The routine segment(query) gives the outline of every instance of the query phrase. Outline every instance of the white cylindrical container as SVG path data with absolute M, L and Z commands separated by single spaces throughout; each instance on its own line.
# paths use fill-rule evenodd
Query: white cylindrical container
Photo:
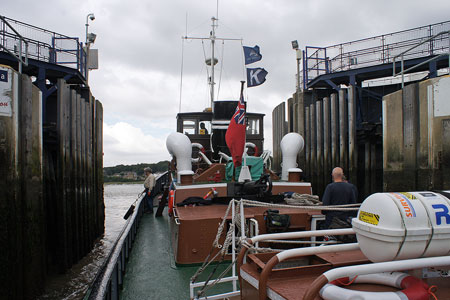
M 379 193 L 369 196 L 360 207 L 357 218 L 353 219 L 352 224 L 362 251 L 371 261 L 375 262 L 415 258 L 427 256 L 447 255 L 450 251 L 450 215 L 450 200 L 439 194 L 432 192 L 411 192 L 407 193 Z

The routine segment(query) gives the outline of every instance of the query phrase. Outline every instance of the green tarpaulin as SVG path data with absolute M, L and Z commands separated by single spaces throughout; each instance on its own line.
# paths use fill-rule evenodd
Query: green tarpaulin
M 260 157 L 255 157 L 249 156 L 246 160 L 247 166 L 249 167 L 252 179 L 254 181 L 259 179 L 263 173 L 263 169 L 264 163 L 262 158 Z M 226 168 L 226 180 L 231 180 L 233 175 L 233 162 L 231 161 L 227 163 Z M 241 166 L 240 166 L 236 168 L 235 179 L 237 180 L 239 177 L 241 169 Z M 244 158 L 243 161 L 244 163 Z

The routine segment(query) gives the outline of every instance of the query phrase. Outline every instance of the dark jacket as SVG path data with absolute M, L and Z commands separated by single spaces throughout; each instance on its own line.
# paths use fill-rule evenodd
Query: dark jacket
M 347 182 L 335 182 L 327 185 L 324 193 L 322 199 L 323 205 L 327 206 L 330 205 L 334 205 L 355 204 L 357 201 L 357 191 L 356 187 L 352 184 Z M 342 220 L 345 220 L 349 217 L 354 216 L 354 211 L 333 211 L 327 210 L 322 213 L 326 215 L 326 220 L 325 225 L 326 229 L 331 223 L 333 217 L 337 217 Z

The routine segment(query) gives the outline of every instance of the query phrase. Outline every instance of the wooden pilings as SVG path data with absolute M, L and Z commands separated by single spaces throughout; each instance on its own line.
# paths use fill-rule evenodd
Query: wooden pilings
M 350 85 L 337 91 L 330 90 L 306 91 L 292 98 L 288 107 L 294 107 L 295 99 L 302 99 L 303 109 L 295 108 L 299 115 L 295 116 L 293 108 L 289 113 L 288 128 L 301 134 L 305 140 L 305 151 L 304 177 L 312 183 L 313 192 L 321 196 L 327 184 L 331 182 L 331 169 L 337 166 L 342 167 L 348 180 L 357 186 L 360 201 L 372 193 L 383 191 L 446 190 L 450 189 L 450 111 L 448 103 L 448 94 L 450 90 L 450 77 L 445 76 L 407 85 L 403 90 L 396 90 L 394 86 L 384 86 L 372 89 Z M 274 131 L 274 153 L 279 146 L 275 142 L 282 139 L 279 131 Z M 276 122 L 286 123 L 279 117 L 273 120 L 274 126 L 279 126 Z M 289 124 L 295 120 L 297 125 Z M 303 129 L 298 125 L 304 123 Z
M 33 299 L 43 291 L 47 275 L 54 272 L 64 272 L 92 249 L 93 243 L 104 231 L 102 121 L 102 105 L 92 97 L 88 89 L 68 85 L 62 78 L 57 81 L 57 92 L 42 100 L 42 94 L 27 75 L 20 75 L 11 68 L 0 66 L 0 133 L 0 213 L 4 216 L 0 220 L 0 287 L 2 299 Z
M 280 164 L 281 164 L 282 154 L 279 146 L 282 138 L 287 132 L 288 134 L 287 127 L 285 108 L 285 104 L 286 103 L 282 102 L 274 109 L 272 113 L 273 127 L 273 162 L 272 169 L 276 171 L 281 171 Z
M 357 115 L 358 95 L 356 86 L 350 86 L 346 89 L 342 88 L 339 92 L 332 92 L 323 97 L 318 97 L 314 91 L 305 91 L 298 96 L 294 95 L 293 99 L 302 99 L 302 111 L 297 107 L 298 116 L 289 113 L 289 122 L 297 119 L 297 127 L 289 123 L 287 127 L 300 134 L 305 138 L 304 163 L 304 177 L 312 183 L 313 192 L 321 196 L 327 184 L 331 182 L 331 172 L 333 168 L 338 166 L 343 168 L 348 180 L 358 187 L 360 200 L 369 193 L 382 190 L 379 172 L 381 168 L 381 138 L 374 133 L 361 131 L 357 136 Z M 281 138 L 274 135 L 274 141 Z M 274 143 L 274 149 L 279 146 Z M 298 124 L 303 124 L 302 129 Z
M 55 172 L 56 176 L 57 196 L 58 200 L 54 201 L 56 212 L 56 229 L 53 233 L 58 237 L 56 245 L 57 253 L 57 259 L 56 263 L 60 272 L 64 271 L 90 251 L 96 238 L 104 231 L 104 215 L 102 169 L 102 108 L 100 102 L 95 100 L 90 94 L 89 90 L 85 88 L 78 88 L 74 89 L 67 85 L 64 80 L 59 79 L 56 105 L 58 113 L 56 125 L 57 136 L 56 163 Z
M 0 71 L 4 76 L 0 83 L 0 92 L 2 105 L 0 112 L 0 212 L 2 216 L 0 223 L 0 288 L 2 299 L 31 299 L 42 290 L 46 273 L 44 209 L 42 190 L 42 125 L 41 94 L 37 88 L 33 86 L 29 77 L 25 75 L 20 75 L 10 68 L 1 66 Z

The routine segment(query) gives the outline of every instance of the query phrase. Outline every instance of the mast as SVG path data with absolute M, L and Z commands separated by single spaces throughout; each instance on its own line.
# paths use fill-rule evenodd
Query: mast
M 213 110 L 214 99 L 215 95 L 215 66 L 219 60 L 215 58 L 215 44 L 216 40 L 227 41 L 242 41 L 242 39 L 224 38 L 217 38 L 215 32 L 218 25 L 218 18 L 213 16 L 211 19 L 212 21 L 212 29 L 209 38 L 194 37 L 184 36 L 183 35 L 182 39 L 205 40 L 209 40 L 211 44 L 211 58 L 207 58 L 205 62 L 211 69 L 211 75 L 208 79 L 208 83 L 210 86 L 210 94 L 211 110 Z

